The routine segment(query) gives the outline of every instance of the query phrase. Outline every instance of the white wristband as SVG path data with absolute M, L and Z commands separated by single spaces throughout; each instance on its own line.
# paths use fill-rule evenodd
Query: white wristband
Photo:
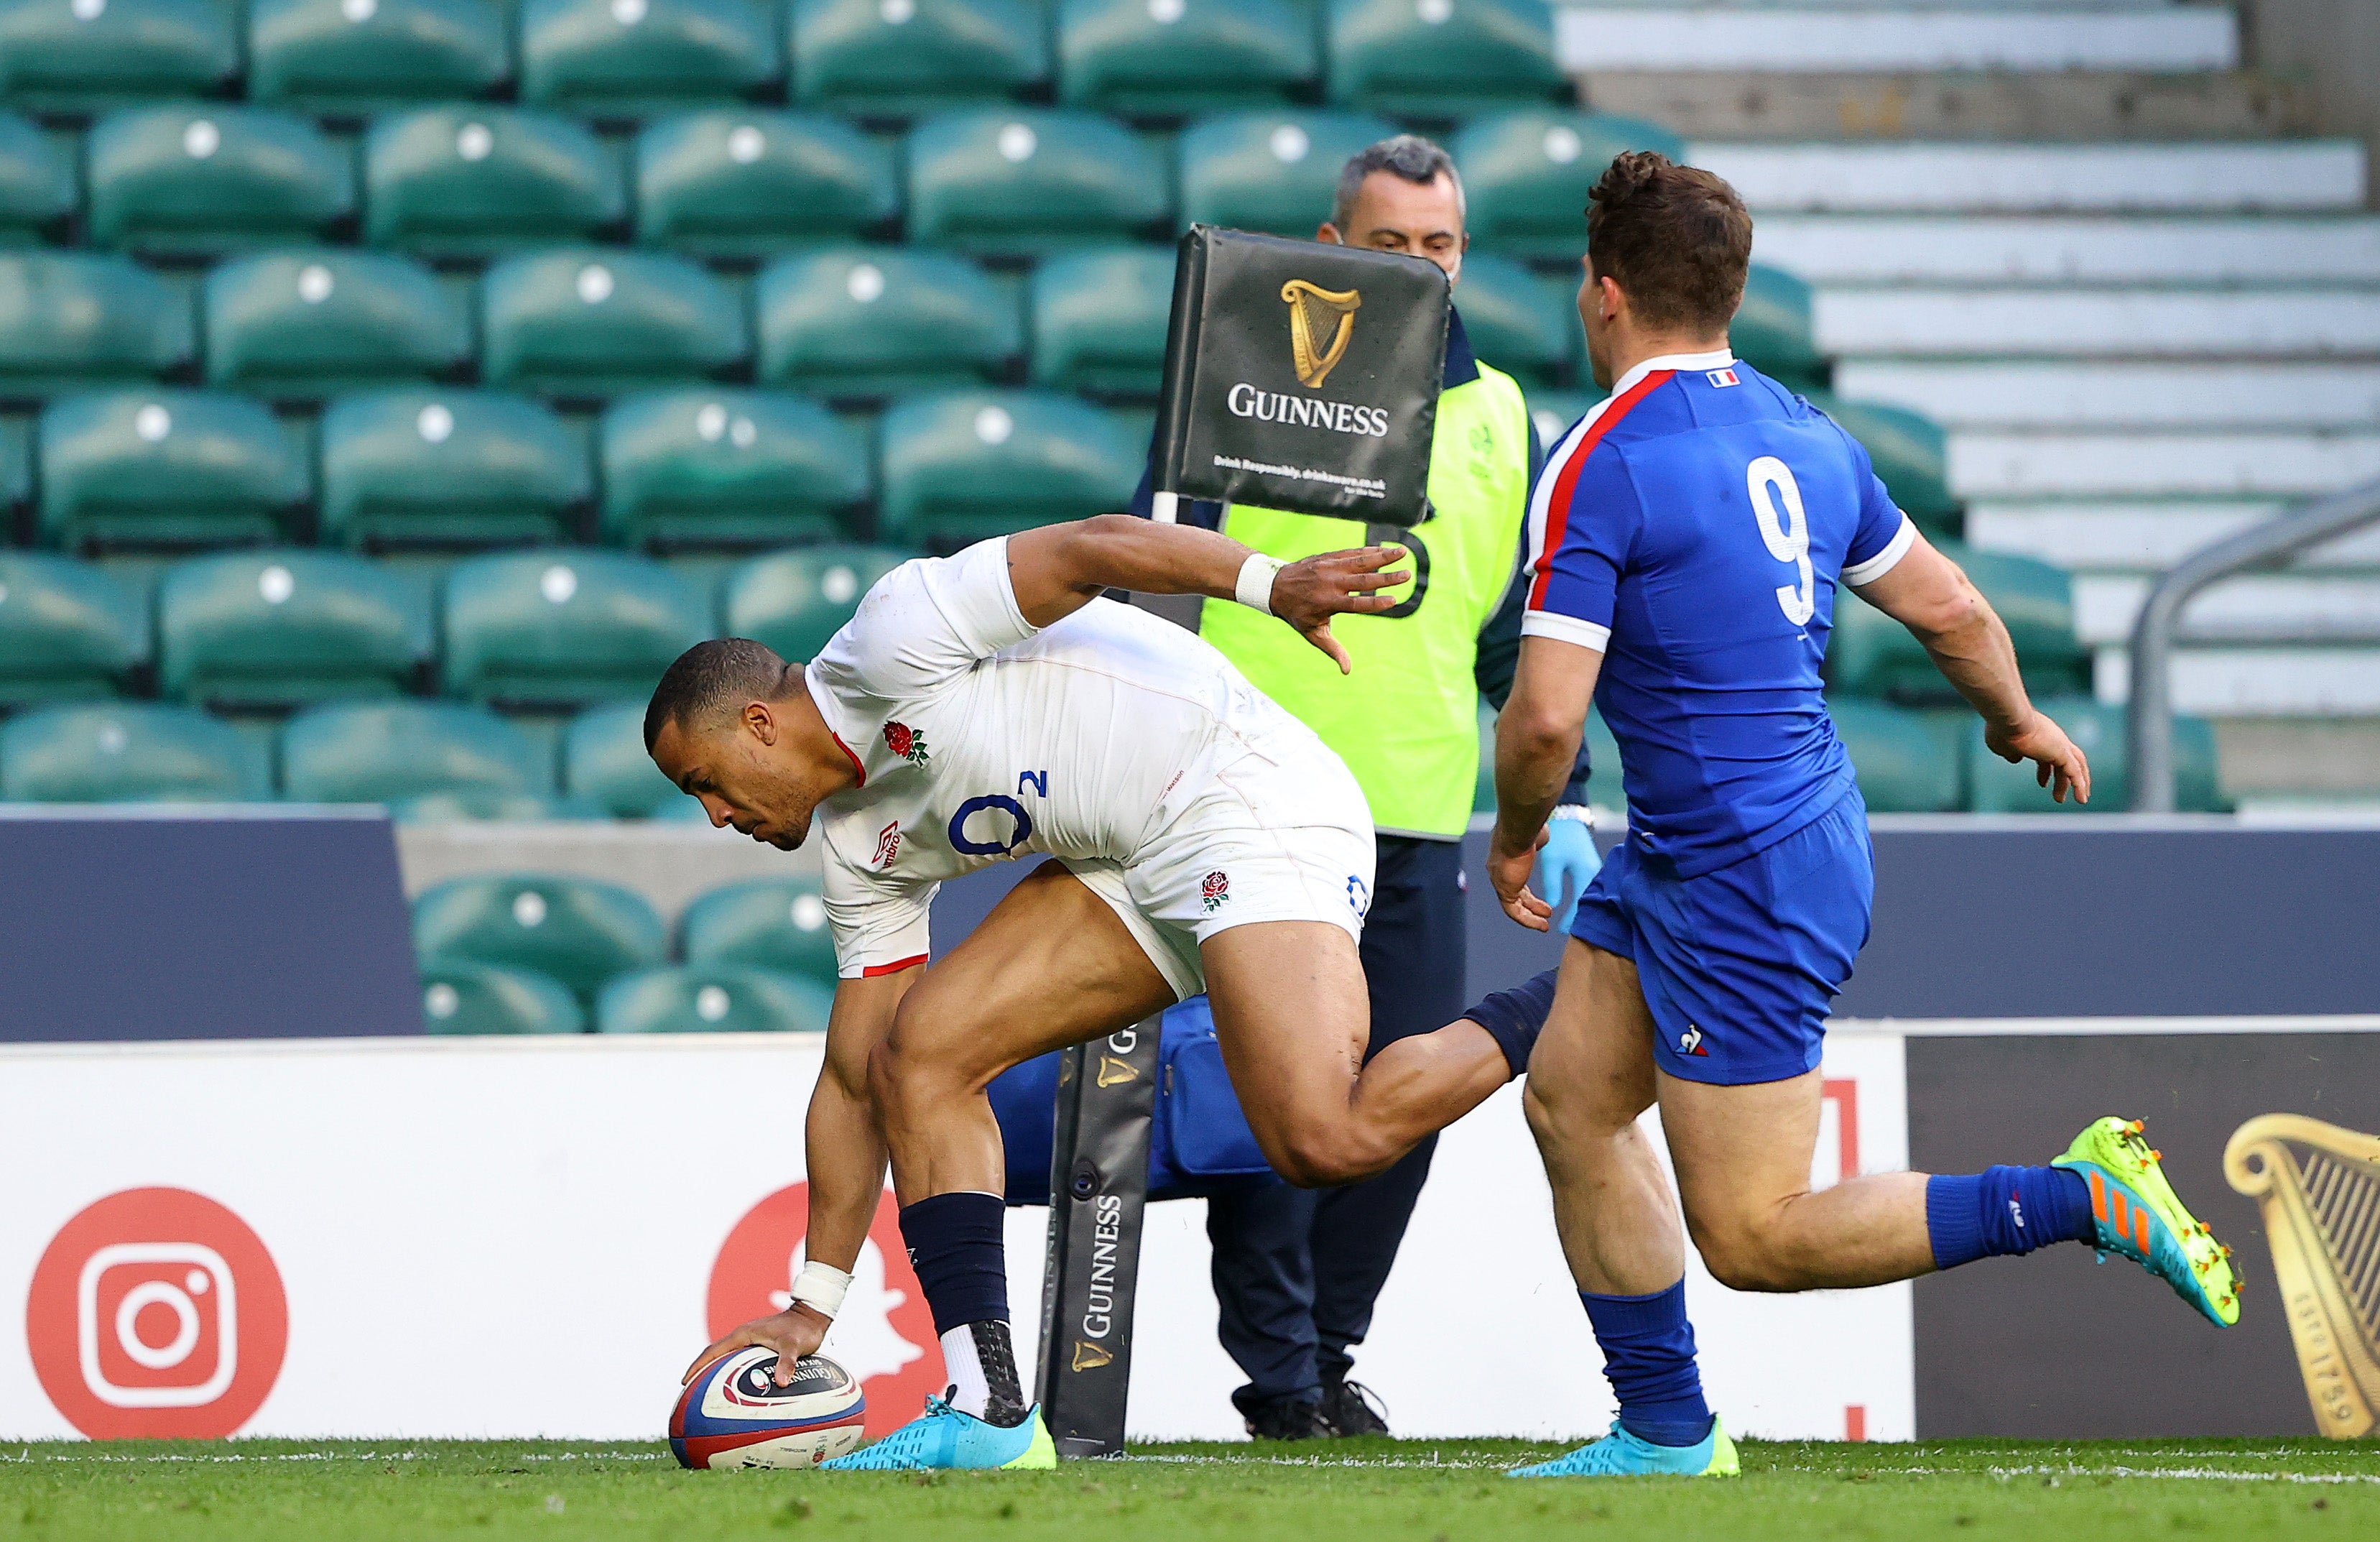
M 793 1282 L 790 1293 L 793 1302 L 808 1305 L 823 1316 L 832 1319 L 838 1313 L 853 1279 L 851 1274 L 814 1260 L 806 1260 Z
M 1591 809 L 1585 806 L 1563 804 L 1553 809 L 1548 817 L 1550 820 L 1570 820 L 1587 825 L 1592 831 L 1594 823 Z
M 1268 614 L 1271 614 L 1270 595 L 1276 577 L 1289 563 L 1259 552 L 1252 552 L 1243 565 L 1236 580 L 1234 598 L 1237 602 Z

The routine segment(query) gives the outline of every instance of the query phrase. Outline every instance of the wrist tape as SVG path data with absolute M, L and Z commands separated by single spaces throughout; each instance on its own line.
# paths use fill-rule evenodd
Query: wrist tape
M 793 1302 L 808 1305 L 823 1316 L 832 1319 L 838 1313 L 853 1279 L 851 1274 L 814 1260 L 806 1260 L 793 1283 L 790 1293 Z
M 1234 598 L 1237 602 L 1268 614 L 1271 614 L 1270 595 L 1276 577 L 1289 563 L 1259 552 L 1252 552 L 1243 565 L 1237 577 Z

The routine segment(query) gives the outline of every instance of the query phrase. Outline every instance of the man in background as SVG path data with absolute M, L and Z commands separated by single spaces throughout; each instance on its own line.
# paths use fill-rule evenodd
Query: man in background
M 1320 668 L 1228 606 L 1203 606 L 1197 629 L 1259 688 L 1315 731 L 1355 772 L 1377 826 L 1377 878 L 1360 950 L 1372 1007 L 1369 1052 L 1452 1020 L 1464 1010 L 1466 954 L 1462 846 L 1476 788 L 1479 699 L 1500 706 L 1512 682 L 1525 590 L 1515 579 L 1529 493 L 1542 454 L 1518 383 L 1475 358 L 1458 313 L 1451 317 L 1428 484 L 1432 516 L 1419 528 L 1364 527 L 1364 540 L 1400 544 L 1411 551 L 1415 577 L 1383 615 L 1342 617 L 1334 626 L 1355 666 L 1348 676 L 1317 654 Z M 1274 1182 L 1210 1197 L 1208 1224 L 1221 1342 L 1250 1380 L 1232 1395 L 1252 1436 L 1273 1439 L 1387 1433 L 1383 1410 L 1349 1374 L 1433 1159 L 1434 1135 L 1389 1171 L 1365 1183 L 1318 1192 Z M 1466 245 L 1462 182 L 1447 152 L 1426 139 L 1405 134 L 1376 143 L 1347 162 L 1319 240 L 1410 255 L 1436 262 L 1457 283 Z M 1349 545 L 1358 529 L 1350 520 L 1195 502 L 1181 514 L 1279 559 L 1294 560 Z M 1543 892 L 1574 901 L 1598 865 L 1585 810 L 1583 752 L 1536 872 Z M 1150 509 L 1146 480 L 1135 512 Z

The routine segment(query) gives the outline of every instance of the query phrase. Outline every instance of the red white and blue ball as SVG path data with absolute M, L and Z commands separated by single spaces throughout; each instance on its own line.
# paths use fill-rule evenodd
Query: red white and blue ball
M 808 1468 L 856 1449 L 865 1436 L 866 1402 L 861 1384 L 836 1362 L 816 1354 L 798 1360 L 791 1385 L 780 1387 L 775 1379 L 776 1351 L 748 1346 L 707 1366 L 683 1390 L 673 1412 L 669 1429 L 671 1447 L 683 1466 L 694 1469 L 754 1468 Z

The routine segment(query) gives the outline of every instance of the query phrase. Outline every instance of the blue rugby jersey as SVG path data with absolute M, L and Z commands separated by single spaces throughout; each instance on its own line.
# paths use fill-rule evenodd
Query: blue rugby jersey
M 1721 868 L 1785 839 L 1829 808 L 1853 783 L 1852 769 L 1825 708 L 1820 674 L 1838 584 L 1872 582 L 1905 554 L 1917 532 L 1877 480 L 1864 448 L 1819 410 L 1725 352 L 1650 358 L 1628 372 L 1606 401 L 1571 428 L 1547 459 L 1531 500 L 1531 592 L 1522 631 L 1603 651 L 1597 701 L 1621 750 L 1633 840 L 1687 877 Z

